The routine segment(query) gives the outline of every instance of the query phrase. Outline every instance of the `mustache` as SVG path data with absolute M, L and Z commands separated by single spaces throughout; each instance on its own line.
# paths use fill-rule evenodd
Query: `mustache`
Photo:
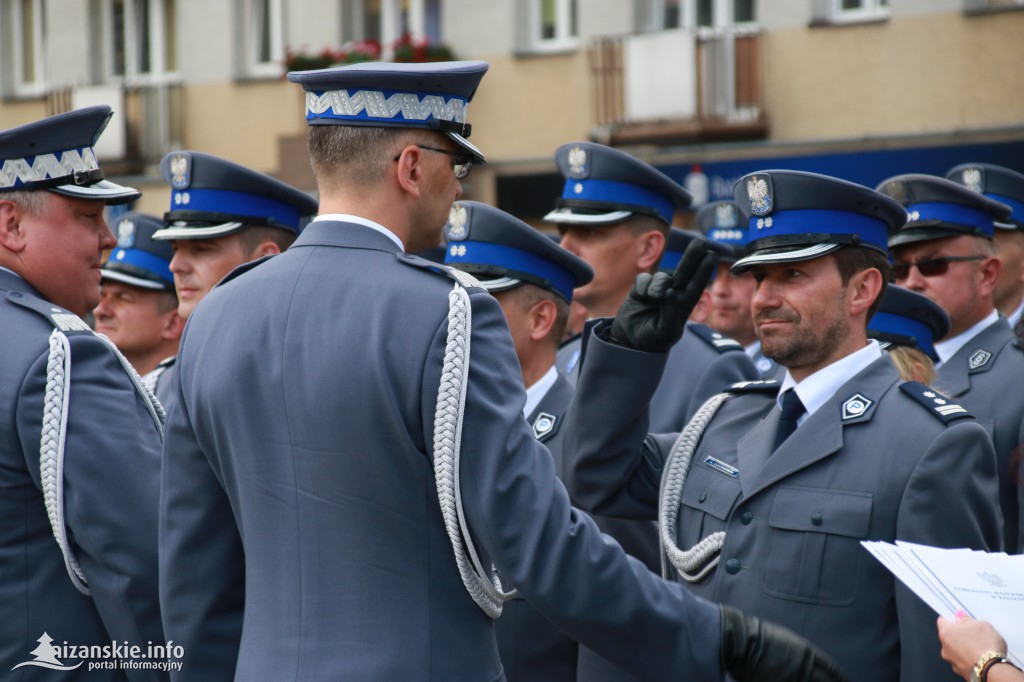
M 755 314 L 754 319 L 755 324 L 759 325 L 766 322 L 785 322 L 794 323 L 799 322 L 799 316 L 794 313 L 790 313 L 778 310 L 772 310 Z

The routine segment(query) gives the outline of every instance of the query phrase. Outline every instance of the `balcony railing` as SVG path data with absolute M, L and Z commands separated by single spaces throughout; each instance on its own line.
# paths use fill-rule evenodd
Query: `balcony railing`
M 114 112 L 114 116 L 95 147 L 97 155 L 102 160 L 107 175 L 141 173 L 158 162 L 166 152 L 181 146 L 182 137 L 181 110 L 181 87 L 176 84 L 162 84 L 124 86 L 115 84 L 111 85 L 74 87 L 53 89 L 47 95 L 47 114 L 51 115 L 96 104 L 107 104 Z
M 612 144 L 645 143 L 678 143 L 763 137 L 767 135 L 768 123 L 763 104 L 760 34 L 755 31 L 732 29 L 681 29 L 626 36 L 600 38 L 593 41 L 588 51 L 595 101 L 597 136 Z

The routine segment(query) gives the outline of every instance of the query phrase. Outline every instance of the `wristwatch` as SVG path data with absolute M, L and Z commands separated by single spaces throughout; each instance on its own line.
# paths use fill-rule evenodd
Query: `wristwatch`
M 988 673 L 991 667 L 997 664 L 1004 663 L 1010 663 L 1004 652 L 992 651 L 987 651 L 980 656 L 971 672 L 971 682 L 987 682 Z

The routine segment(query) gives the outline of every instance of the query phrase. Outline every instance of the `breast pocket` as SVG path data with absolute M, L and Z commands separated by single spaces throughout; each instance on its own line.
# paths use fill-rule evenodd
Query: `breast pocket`
M 683 492 L 677 535 L 680 548 L 688 549 L 712 533 L 725 530 L 726 521 L 741 492 L 739 480 L 701 464 L 695 456 Z
M 779 489 L 773 502 L 768 521 L 771 535 L 763 582 L 765 592 L 773 596 L 802 602 L 826 605 L 843 605 L 851 603 L 857 594 L 864 561 L 870 558 L 859 542 L 866 538 L 870 527 L 873 497 L 868 493 L 804 487 L 783 486 Z

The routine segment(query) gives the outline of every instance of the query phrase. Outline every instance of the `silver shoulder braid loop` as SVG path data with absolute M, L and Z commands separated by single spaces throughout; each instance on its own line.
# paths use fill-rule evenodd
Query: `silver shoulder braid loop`
M 694 453 L 707 426 L 719 408 L 733 394 L 721 393 L 708 399 L 687 425 L 676 441 L 666 461 L 660 485 L 658 524 L 661 549 L 662 577 L 670 578 L 666 557 L 686 582 L 698 582 L 718 565 L 726 532 L 719 531 L 704 538 L 690 549 L 683 551 L 676 545 L 676 527 L 684 487 Z
M 435 413 L 433 442 L 435 479 L 444 523 L 454 551 L 457 566 L 464 585 L 475 603 L 492 619 L 501 616 L 503 602 L 513 597 L 515 592 L 505 592 L 493 566 L 488 569 L 483 567 L 472 540 L 463 510 L 459 478 L 461 440 L 470 362 L 471 308 L 468 292 L 456 282 L 449 296 L 448 332 Z
M 55 539 L 62 552 L 70 579 L 76 588 L 85 595 L 91 595 L 88 585 L 68 538 L 64 515 L 63 476 L 68 412 L 71 398 L 71 347 L 67 336 L 59 326 L 50 334 L 40 447 L 40 475 L 45 507 Z M 147 405 L 162 440 L 164 412 L 154 395 L 143 386 L 140 378 L 127 360 L 105 336 L 97 334 L 115 353 Z

